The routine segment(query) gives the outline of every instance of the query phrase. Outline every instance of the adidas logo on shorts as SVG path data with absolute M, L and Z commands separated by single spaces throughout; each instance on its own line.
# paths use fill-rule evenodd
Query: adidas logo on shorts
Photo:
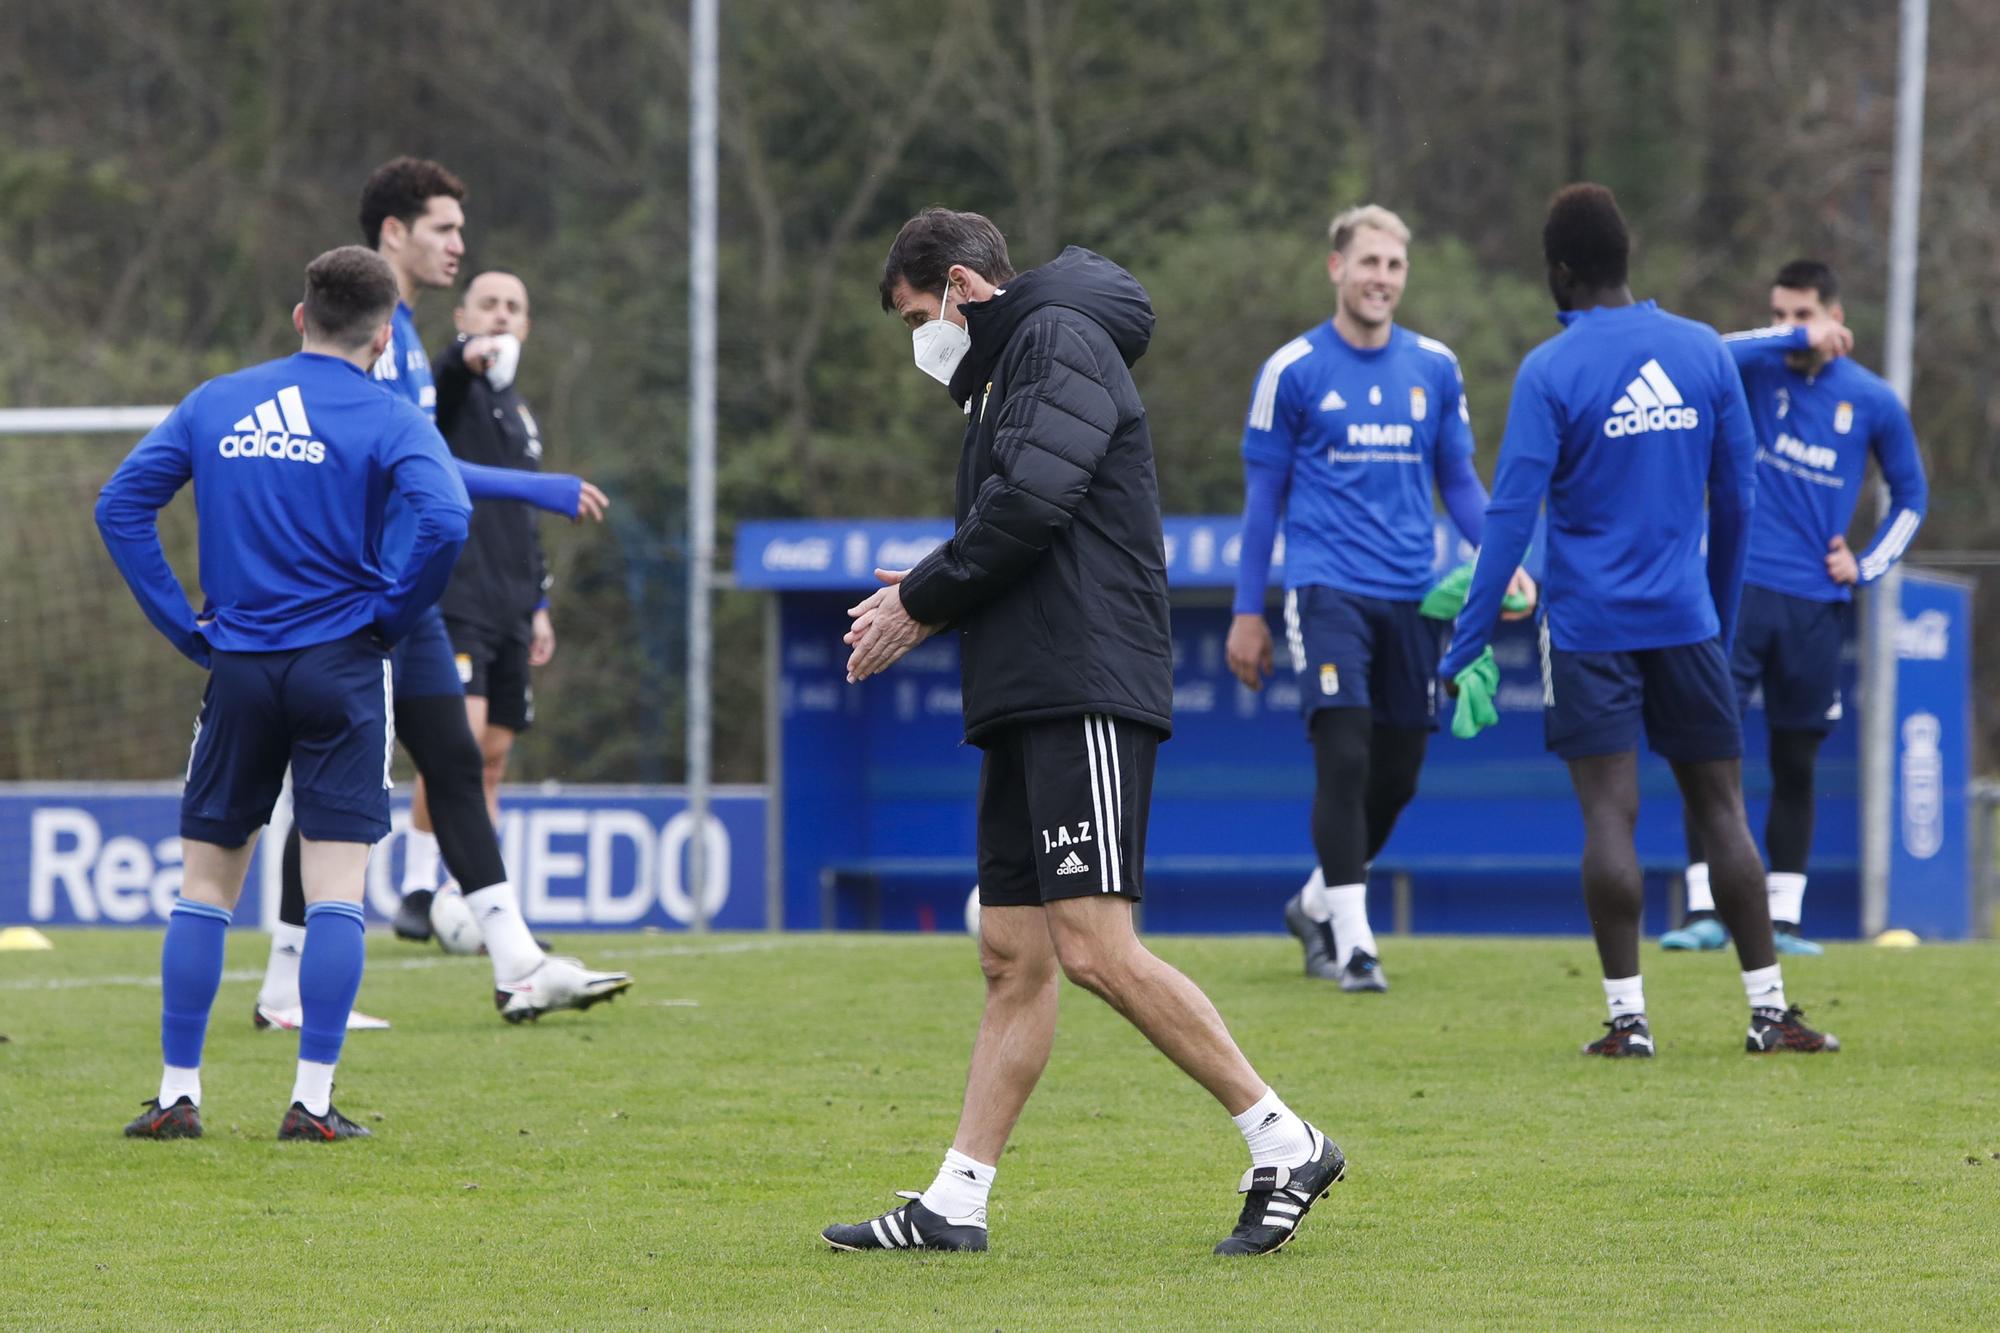
M 1656 359 L 1649 359 L 1615 402 L 1603 427 L 1605 435 L 1615 438 L 1654 431 L 1695 429 L 1701 423 L 1698 410 L 1685 404 L 1682 396 Z
M 1083 863 L 1076 851 L 1072 850 L 1058 867 L 1055 873 L 1059 876 L 1088 873 L 1090 867 Z

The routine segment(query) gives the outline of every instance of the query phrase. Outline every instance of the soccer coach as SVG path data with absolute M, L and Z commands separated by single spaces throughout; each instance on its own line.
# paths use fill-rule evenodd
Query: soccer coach
M 1146 350 L 1155 320 L 1145 291 L 1131 275 L 1099 255 L 1072 246 L 1044 267 L 1015 275 L 1000 231 L 984 216 L 932 207 L 906 224 L 892 246 L 879 287 L 883 306 L 912 329 L 917 368 L 946 385 L 965 417 L 954 536 L 907 572 L 877 571 L 886 585 L 852 610 L 850 682 L 879 673 L 940 627 L 961 630 L 966 738 L 984 750 L 977 818 L 981 961 L 988 988 L 955 1139 L 930 1190 L 882 1216 L 822 1232 L 836 1249 L 987 1249 L 987 1198 L 1003 1148 L 1050 1055 L 1057 1017 L 1057 969 L 1110 1004 L 1231 1113 L 1252 1152 L 1240 1221 L 1216 1252 L 1259 1255 L 1280 1248 L 1345 1167 L 1340 1150 L 1288 1108 L 1250 1066 L 1203 992 L 1143 946 L 1134 931 L 1155 752 L 1171 728 L 1171 639 L 1154 451 L 1129 366 Z

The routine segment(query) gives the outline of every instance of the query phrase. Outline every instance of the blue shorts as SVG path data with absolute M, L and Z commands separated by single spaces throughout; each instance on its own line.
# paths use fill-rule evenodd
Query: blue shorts
M 439 696 L 464 696 L 464 683 L 457 665 L 453 647 L 441 612 L 433 605 L 423 615 L 412 630 L 396 645 L 393 655 L 394 693 L 399 700 Z
M 226 847 L 240 847 L 269 820 L 289 764 L 293 775 L 294 819 L 302 835 L 316 840 L 375 843 L 390 832 L 390 762 L 393 734 L 390 663 L 374 637 L 366 632 L 310 648 L 270 653 L 213 652 L 211 674 L 196 727 L 182 803 L 181 836 Z
M 1853 611 L 1851 602 L 1821 602 L 1745 584 L 1731 663 L 1741 712 L 1746 713 L 1751 696 L 1761 684 L 1768 727 L 1774 729 L 1829 733 L 1843 716 L 1840 688 L 1841 657 Z
M 1733 682 L 1718 638 L 1681 646 L 1622 652 L 1576 652 L 1550 647 L 1545 620 L 1542 627 L 1546 748 L 1568 760 L 1636 750 L 1642 726 L 1650 749 L 1673 762 L 1708 762 L 1742 757 L 1741 729 Z
M 1417 601 L 1392 601 L 1311 585 L 1289 589 L 1285 601 L 1286 634 L 1301 693 L 1301 709 L 1307 720 L 1322 709 L 1369 708 L 1380 726 L 1436 731 L 1437 671 L 1446 624 L 1420 616 Z

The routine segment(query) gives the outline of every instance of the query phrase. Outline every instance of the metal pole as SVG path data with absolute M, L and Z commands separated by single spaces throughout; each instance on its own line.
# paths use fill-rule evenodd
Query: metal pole
M 1928 0 L 1901 0 L 1899 68 L 1886 322 L 1885 373 L 1906 407 L 1911 396 L 1928 18 Z M 1862 740 L 1863 808 L 1861 927 L 1864 938 L 1878 934 L 1889 922 L 1896 730 L 1896 630 L 1900 621 L 1901 569 L 1897 563 L 1878 582 L 1868 597 L 1868 688 Z M 1891 502 L 1885 487 L 1878 496 L 1879 509 L 1886 517 Z
M 703 933 L 709 924 L 705 889 L 709 872 L 706 835 L 709 821 L 712 699 L 711 569 L 715 542 L 714 469 L 715 465 L 717 109 L 717 0 L 693 0 L 690 19 L 691 53 L 689 168 L 690 190 L 690 334 L 688 504 L 689 647 L 687 669 L 687 782 L 692 830 L 688 845 L 688 890 L 693 907 L 692 930 Z

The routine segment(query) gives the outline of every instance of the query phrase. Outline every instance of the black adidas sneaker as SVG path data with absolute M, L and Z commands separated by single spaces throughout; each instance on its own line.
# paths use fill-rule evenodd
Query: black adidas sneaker
M 145 1110 L 124 1128 L 125 1137 L 160 1139 L 201 1138 L 203 1129 L 198 1110 L 189 1097 L 182 1096 L 169 1106 L 162 1107 L 156 1097 L 141 1104 Z
M 988 1247 L 984 1208 L 969 1217 L 953 1219 L 940 1216 L 923 1206 L 919 1191 L 897 1191 L 898 1196 L 910 1202 L 866 1222 L 830 1225 L 821 1232 L 822 1238 L 835 1249 L 846 1251 L 887 1250 L 923 1250 L 984 1253 Z
M 1582 1048 L 1582 1053 L 1589 1056 L 1652 1058 L 1656 1051 L 1644 1014 L 1624 1016 L 1604 1024 L 1607 1030 L 1605 1034 Z
M 287 1111 L 277 1135 L 279 1141 L 298 1141 L 329 1142 L 341 1139 L 373 1137 L 371 1131 L 345 1117 L 331 1103 L 325 1116 L 314 1115 L 302 1103 L 294 1102 Z
M 1214 1254 L 1232 1256 L 1269 1254 L 1281 1248 L 1295 1236 L 1298 1228 L 1313 1205 L 1344 1177 L 1346 1162 L 1340 1148 L 1308 1123 L 1306 1127 L 1314 1143 L 1314 1152 L 1305 1163 L 1292 1167 L 1272 1166 L 1252 1167 L 1243 1176 L 1238 1190 L 1247 1196 L 1233 1232 L 1215 1247 Z
M 1338 962 L 1330 922 L 1315 922 L 1303 911 L 1301 891 L 1287 901 L 1283 915 L 1286 928 L 1301 944 L 1304 951 L 1304 970 L 1307 977 L 1324 980 L 1340 980 L 1342 975 Z

